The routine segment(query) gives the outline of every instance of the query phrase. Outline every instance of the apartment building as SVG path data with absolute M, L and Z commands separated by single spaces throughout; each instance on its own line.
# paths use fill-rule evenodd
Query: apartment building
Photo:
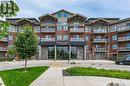
M 71 59 L 84 60 L 103 60 L 107 59 L 108 60 L 119 55 L 123 56 L 125 55 L 129 55 L 130 53 L 130 18 L 120 20 L 119 18 L 87 18 L 87 17 L 80 14 L 71 13 L 71 12 L 65 10 L 61 10 L 54 13 L 50 14 L 43 15 L 38 18 L 38 20 L 34 18 L 10 18 L 5 20 L 11 23 L 11 27 L 9 28 L 9 32 L 8 39 L 6 42 L 6 47 L 9 47 L 13 45 L 13 41 L 15 40 L 17 32 L 21 31 L 22 30 L 20 28 L 24 25 L 28 24 L 32 26 L 36 32 L 38 36 L 38 43 L 39 41 L 38 48 L 39 48 L 38 53 L 35 57 L 35 59 L 48 60 L 46 59 L 65 60 Z M 6 49 L 5 52 L 3 53 L 6 53 Z M 4 41 L 0 42 L 3 43 L 3 42 Z

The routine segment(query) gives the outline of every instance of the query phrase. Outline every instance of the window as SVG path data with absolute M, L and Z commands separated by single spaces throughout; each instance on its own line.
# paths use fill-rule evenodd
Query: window
M 62 35 L 57 35 L 57 40 L 62 40 Z
M 58 25 L 62 25 L 62 22 L 58 22 Z
M 58 26 L 57 29 L 57 31 L 61 31 L 62 30 L 62 26 Z
M 115 43 L 113 46 L 112 44 L 112 49 L 117 49 L 117 45 Z
M 85 36 L 85 40 L 88 41 L 89 39 L 89 37 L 87 36 Z
M 45 38 L 51 38 L 51 35 L 46 35 Z
M 63 13 L 63 17 L 67 18 L 69 15 L 68 13 L 64 12 Z
M 37 40 L 39 41 L 40 40 L 40 36 L 37 36 Z
M 63 40 L 68 40 L 68 35 L 63 35 Z
M 62 12 L 61 12 L 57 14 L 57 17 L 61 18 L 62 16 Z
M 15 32 L 15 27 L 11 26 L 9 28 L 9 32 Z
M 40 27 L 39 26 L 35 26 L 34 28 L 35 32 L 40 32 Z
M 63 30 L 68 30 L 68 26 L 63 26 Z
M 80 36 L 78 35 L 74 35 L 74 38 L 80 38 Z
M 112 40 L 117 40 L 117 35 L 113 35 L 112 38 Z
M 117 27 L 111 27 L 110 30 L 110 32 L 116 32 L 117 31 Z
M 78 22 L 74 22 L 74 25 L 79 25 L 81 23 Z
M 13 40 L 13 36 L 9 36 L 9 40 Z
M 130 27 L 130 23 L 128 23 L 125 25 Z
M 125 45 L 128 47 L 126 48 L 130 48 L 130 44 Z

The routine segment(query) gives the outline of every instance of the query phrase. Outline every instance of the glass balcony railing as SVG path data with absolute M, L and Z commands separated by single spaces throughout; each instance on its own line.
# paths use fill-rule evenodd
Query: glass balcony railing
M 5 47 L 0 47 L 0 51 L 7 51 L 7 48 Z
M 55 41 L 55 38 L 41 38 L 41 41 Z
M 130 47 L 119 47 L 118 50 L 121 51 L 130 51 Z
M 55 32 L 55 28 L 43 28 L 42 27 L 41 32 Z
M 70 38 L 70 41 L 85 41 L 84 38 Z
M 9 39 L 5 37 L 1 39 L 0 40 L 0 41 L 4 41 L 7 42 L 8 40 Z
M 121 26 L 123 27 L 119 27 L 117 28 L 118 32 L 126 31 L 130 31 L 130 26 Z
M 106 52 L 108 50 L 105 48 L 95 48 L 95 52 Z
M 120 37 L 119 36 L 118 41 L 130 41 L 130 36 L 126 36 L 122 37 Z
M 70 28 L 70 32 L 84 32 L 84 28 Z
M 93 43 L 94 42 L 108 42 L 108 40 L 104 38 L 100 39 L 94 39 Z

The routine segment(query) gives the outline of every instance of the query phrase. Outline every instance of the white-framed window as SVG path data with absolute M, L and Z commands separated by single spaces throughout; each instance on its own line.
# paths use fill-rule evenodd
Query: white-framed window
M 13 40 L 13 36 L 9 35 L 9 40 L 13 41 L 11 40 Z

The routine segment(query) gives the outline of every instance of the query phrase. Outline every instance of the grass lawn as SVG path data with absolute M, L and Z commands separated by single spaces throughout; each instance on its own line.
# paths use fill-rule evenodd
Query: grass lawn
M 31 67 L 27 68 L 27 72 L 26 70 L 25 72 L 23 68 L 21 69 L 8 70 L 4 71 L 0 71 L 0 76 L 3 80 L 6 86 L 29 86 L 29 84 L 30 84 L 39 76 L 46 70 L 49 68 L 46 66 L 42 67 Z
M 72 76 L 97 76 L 108 77 L 115 78 L 126 79 L 130 79 L 130 72 L 128 71 L 124 71 L 114 70 L 110 70 L 100 69 L 92 68 L 88 67 L 90 68 L 80 67 L 71 67 L 73 68 L 69 68 L 65 70 L 65 71 L 71 75 Z

